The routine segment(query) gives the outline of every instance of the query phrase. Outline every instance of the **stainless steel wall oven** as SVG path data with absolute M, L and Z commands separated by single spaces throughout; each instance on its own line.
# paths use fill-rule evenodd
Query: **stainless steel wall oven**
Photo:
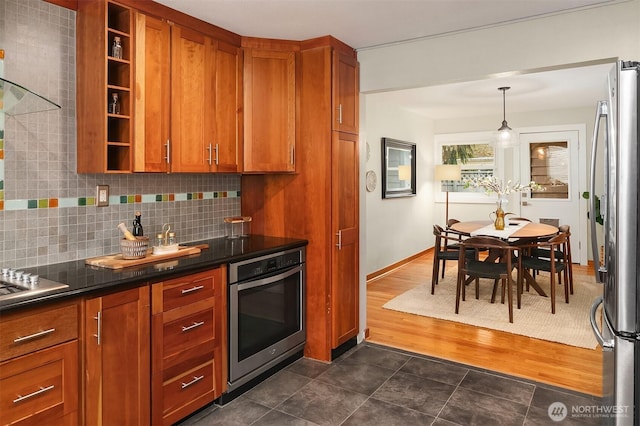
M 231 392 L 303 350 L 306 339 L 305 322 L 305 248 L 301 247 L 229 264 L 229 369 L 228 392 Z

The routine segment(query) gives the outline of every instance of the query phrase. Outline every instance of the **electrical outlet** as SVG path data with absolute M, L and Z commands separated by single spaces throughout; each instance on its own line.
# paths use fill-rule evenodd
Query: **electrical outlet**
M 98 185 L 97 187 L 96 204 L 98 207 L 102 207 L 110 205 L 109 204 L 109 186 L 107 185 Z

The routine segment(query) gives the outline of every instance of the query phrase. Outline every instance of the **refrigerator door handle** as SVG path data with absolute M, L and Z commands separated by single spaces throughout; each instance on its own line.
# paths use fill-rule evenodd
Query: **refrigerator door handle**
M 605 340 L 602 333 L 598 327 L 596 316 L 596 312 L 599 306 L 603 304 L 603 299 L 601 295 L 594 302 L 591 308 L 590 313 L 590 318 L 591 326 L 597 341 L 604 351 L 613 351 L 615 346 L 615 342 L 613 339 L 609 340 Z M 605 315 L 603 315 L 603 321 L 604 319 L 603 327 L 609 326 L 608 322 Z
M 596 206 L 595 185 L 596 163 L 596 157 L 600 124 L 601 119 L 608 116 L 608 101 L 598 101 L 596 111 L 594 129 L 592 143 L 592 150 L 590 170 L 590 186 L 589 190 L 590 210 L 589 219 L 590 217 L 592 250 L 595 276 L 597 282 L 602 283 L 605 281 L 606 267 L 600 265 L 600 258 L 598 246 L 596 227 Z M 608 138 L 608 121 L 605 120 L 605 139 Z

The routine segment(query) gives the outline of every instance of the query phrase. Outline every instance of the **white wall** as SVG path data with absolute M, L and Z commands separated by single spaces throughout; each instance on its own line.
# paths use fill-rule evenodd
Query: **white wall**
M 433 245 L 433 238 L 431 226 L 433 222 L 433 189 L 431 184 L 433 169 L 433 152 L 432 143 L 433 139 L 432 120 L 407 111 L 401 110 L 376 101 L 373 97 L 363 95 L 362 100 L 366 102 L 366 140 L 370 148 L 370 157 L 366 164 L 366 170 L 374 170 L 378 178 L 378 183 L 374 192 L 366 192 L 366 206 L 365 210 L 366 220 L 366 257 L 365 270 L 367 274 L 376 271 L 415 254 Z M 417 193 L 414 197 L 382 199 L 381 179 L 382 167 L 381 138 L 386 137 L 416 143 L 416 161 Z

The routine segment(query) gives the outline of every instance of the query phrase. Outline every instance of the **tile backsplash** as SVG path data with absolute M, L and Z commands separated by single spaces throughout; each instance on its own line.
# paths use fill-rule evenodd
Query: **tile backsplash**
M 91 257 L 118 252 L 120 235 L 117 225 L 122 221 L 130 228 L 136 211 L 141 211 L 145 235 L 153 236 L 166 223 L 171 223 L 181 243 L 224 236 L 223 217 L 240 215 L 240 176 L 212 174 L 103 174 L 81 175 L 76 173 L 76 151 L 75 12 L 38 0 L 0 0 L 0 48 L 5 50 L 3 72 L 5 78 L 28 88 L 62 106 L 60 110 L 4 117 L 4 142 L 0 149 L 4 155 L 0 160 L 0 203 L 0 265 L 15 268 L 48 264 Z M 110 205 L 105 207 L 95 207 L 96 185 L 109 185 Z

